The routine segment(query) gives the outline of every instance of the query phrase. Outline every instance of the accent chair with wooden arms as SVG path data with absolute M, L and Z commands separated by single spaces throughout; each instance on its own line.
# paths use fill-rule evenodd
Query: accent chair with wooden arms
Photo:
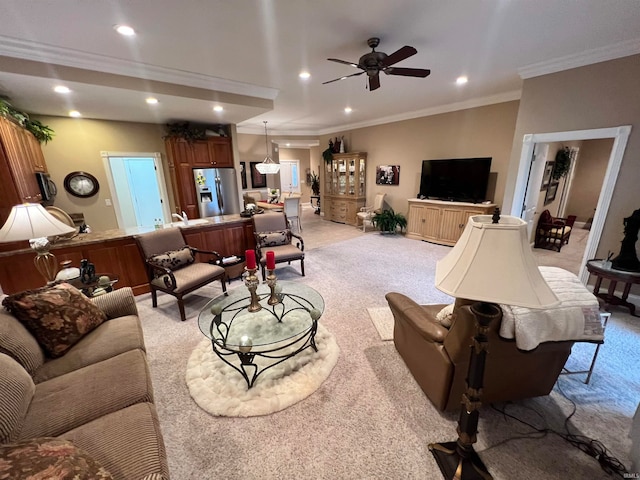
M 372 224 L 372 220 L 374 215 L 378 213 L 381 213 L 386 195 L 385 193 L 376 194 L 373 205 L 369 206 L 362 207 L 359 212 L 356 213 L 356 221 L 362 221 L 363 232 L 367 231 L 366 230 L 366 224 Z
M 293 261 L 300 260 L 301 270 L 302 276 L 305 276 L 304 269 L 304 242 L 301 236 L 291 232 L 285 212 L 266 212 L 263 214 L 256 214 L 252 218 L 256 243 L 256 257 L 261 267 L 262 277 L 263 281 L 265 280 L 266 252 L 270 250 L 274 252 L 275 260 L 275 264 L 287 262 L 289 264 Z
M 157 308 L 157 290 L 162 291 L 176 297 L 182 322 L 186 320 L 183 296 L 216 280 L 220 280 L 223 291 L 226 295 L 225 271 L 223 267 L 204 262 L 198 262 L 195 257 L 197 253 L 214 256 L 217 260 L 222 258 L 218 252 L 197 249 L 187 245 L 180 228 L 174 227 L 154 231 L 149 233 L 133 236 L 145 263 L 152 295 L 152 306 Z
M 562 246 L 568 243 L 576 216 L 572 215 L 565 218 L 557 217 L 553 217 L 548 210 L 544 210 L 539 217 L 535 233 L 534 248 L 548 248 L 557 249 L 560 253 Z

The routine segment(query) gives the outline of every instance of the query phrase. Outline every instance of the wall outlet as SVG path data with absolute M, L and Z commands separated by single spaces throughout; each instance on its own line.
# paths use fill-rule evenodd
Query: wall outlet
M 108 206 L 112 206 L 112 201 L 109 199 L 105 199 L 105 205 Z

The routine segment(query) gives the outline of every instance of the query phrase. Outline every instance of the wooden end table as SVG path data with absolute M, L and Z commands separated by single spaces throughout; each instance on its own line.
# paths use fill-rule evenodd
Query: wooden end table
M 604 309 L 609 305 L 619 305 L 628 308 L 632 316 L 638 317 L 635 312 L 635 305 L 627 301 L 632 284 L 640 284 L 640 272 L 631 272 L 613 269 L 614 268 L 604 268 L 603 260 L 589 260 L 586 265 L 588 272 L 596 276 L 596 281 L 593 292 L 597 297 L 605 302 Z M 622 282 L 625 284 L 621 298 L 615 295 L 615 290 L 618 282 Z M 599 292 L 603 278 L 609 280 L 609 285 L 606 293 Z

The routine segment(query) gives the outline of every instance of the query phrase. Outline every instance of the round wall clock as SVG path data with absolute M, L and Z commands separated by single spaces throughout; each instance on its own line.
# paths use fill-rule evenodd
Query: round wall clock
M 64 180 L 64 188 L 72 195 L 83 198 L 91 197 L 97 193 L 99 189 L 99 182 L 94 176 L 88 173 L 80 171 L 72 172 L 67 175 Z

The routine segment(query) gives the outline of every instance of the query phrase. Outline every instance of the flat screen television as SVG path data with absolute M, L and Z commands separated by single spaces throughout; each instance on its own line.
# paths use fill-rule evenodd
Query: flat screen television
M 479 203 L 486 200 L 487 189 L 492 158 L 487 156 L 482 158 L 470 158 L 423 160 L 419 196 L 423 198 L 452 201 Z

